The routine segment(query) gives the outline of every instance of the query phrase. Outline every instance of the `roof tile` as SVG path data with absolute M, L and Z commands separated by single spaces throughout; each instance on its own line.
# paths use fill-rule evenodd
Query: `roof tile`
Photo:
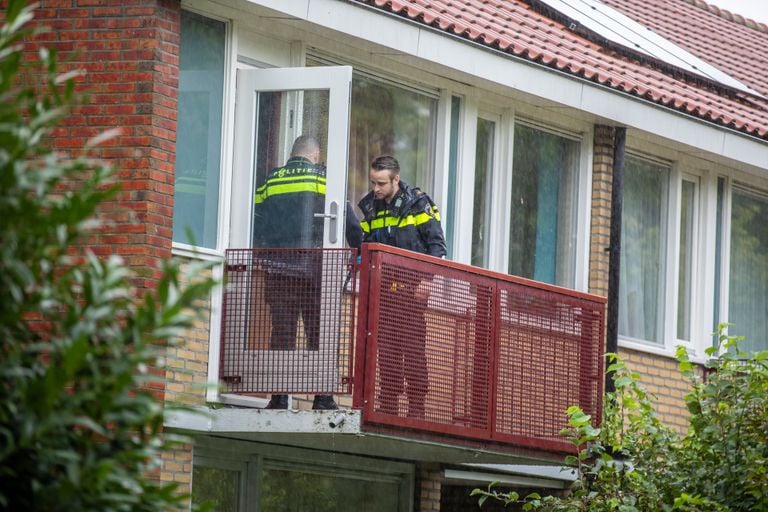
M 376 7 L 522 58 L 537 62 L 613 88 L 690 114 L 720 125 L 729 126 L 748 134 L 768 140 L 768 102 L 765 98 L 731 90 L 724 86 L 689 77 L 681 70 L 672 69 L 662 63 L 644 62 L 629 53 L 603 47 L 562 24 L 535 11 L 529 4 L 538 0 L 468 0 L 461 2 L 446 0 L 352 0 Z M 701 0 L 603 0 L 603 1 L 761 93 L 768 97 L 768 27 L 719 10 Z

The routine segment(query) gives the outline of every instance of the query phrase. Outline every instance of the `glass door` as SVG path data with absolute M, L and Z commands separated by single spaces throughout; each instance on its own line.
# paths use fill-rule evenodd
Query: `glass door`
M 239 387 L 275 393 L 314 392 L 333 392 L 337 380 L 340 320 L 349 253 L 335 250 L 344 247 L 349 112 L 352 69 L 347 66 L 336 67 L 239 70 L 237 77 L 234 172 L 232 198 L 231 247 L 253 250 L 248 264 L 233 274 L 227 290 L 238 288 L 244 313 L 230 317 L 225 314 L 225 331 L 240 333 L 234 341 L 228 335 L 224 349 L 224 375 L 237 375 L 228 382 L 233 392 Z

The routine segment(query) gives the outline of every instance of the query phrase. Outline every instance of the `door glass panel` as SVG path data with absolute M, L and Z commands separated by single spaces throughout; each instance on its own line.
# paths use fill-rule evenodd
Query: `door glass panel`
M 208 503 L 212 505 L 212 509 L 218 512 L 238 512 L 238 499 L 240 492 L 240 471 L 195 465 L 193 469 L 192 504 L 197 505 Z
M 475 165 L 472 243 L 471 265 L 483 267 L 488 267 L 488 251 L 491 198 L 491 176 L 494 160 L 495 122 L 478 117 L 477 124 L 477 131 Z
M 319 248 L 323 246 L 324 219 L 326 180 L 326 161 L 328 137 L 328 116 L 329 94 L 327 90 L 311 90 L 307 91 L 271 91 L 258 93 L 254 150 L 254 160 L 255 183 L 253 225 L 253 246 L 261 248 Z
M 263 473 L 259 507 L 260 512 L 304 512 L 310 510 L 317 512 L 387 512 L 399 510 L 399 486 L 397 481 L 370 480 L 326 474 L 320 474 L 277 469 L 265 469 Z

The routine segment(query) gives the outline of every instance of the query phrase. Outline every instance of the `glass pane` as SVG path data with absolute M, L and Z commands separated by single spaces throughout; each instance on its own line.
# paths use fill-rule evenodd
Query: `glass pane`
M 660 327 L 663 320 L 664 296 L 663 280 L 665 263 L 665 228 L 667 216 L 667 195 L 668 169 L 653 163 L 630 157 L 626 159 L 625 182 L 623 198 L 621 238 L 622 242 L 619 301 L 619 335 L 660 344 Z
M 354 205 L 368 192 L 370 163 L 375 157 L 386 154 L 394 156 L 401 165 L 401 178 L 407 183 L 431 194 L 433 182 L 434 148 L 437 100 L 423 94 L 366 77 L 355 75 L 353 79 L 350 134 L 348 198 Z
M 314 216 L 325 211 L 326 161 L 327 150 L 329 90 L 262 92 L 258 95 L 256 121 L 255 159 L 254 166 L 256 176 L 254 198 L 253 246 L 267 248 L 291 248 L 304 247 L 319 248 L 323 246 L 324 218 Z
M 729 321 L 732 325 L 729 329 L 729 334 L 743 336 L 745 340 L 742 348 L 753 351 L 768 349 L 768 228 L 768 196 L 748 192 L 734 187 L 732 196 L 730 268 L 729 279 Z
M 509 264 L 509 273 L 549 283 L 570 287 L 574 286 L 576 236 L 576 213 L 578 193 L 578 177 L 580 146 L 579 142 L 527 126 L 518 124 L 515 128 L 514 144 Z
M 451 102 L 450 146 L 448 184 L 448 196 L 446 208 L 446 212 L 452 212 L 444 216 L 446 244 L 447 242 L 448 257 L 451 258 L 454 250 L 454 233 L 456 205 L 457 169 L 459 139 L 459 128 L 461 108 L 461 97 L 453 96 Z
M 219 512 L 238 512 L 238 499 L 240 491 L 240 471 L 200 466 L 195 465 L 193 469 L 192 500 L 192 505 L 200 505 L 207 502 L 213 505 L 212 510 Z
M 264 469 L 259 510 L 263 512 L 304 512 L 310 510 L 317 512 L 386 512 L 399 510 L 399 482 L 389 481 L 378 481 L 324 474 L 320 474 L 274 469 Z
M 690 341 L 692 263 L 693 259 L 693 244 L 696 184 L 689 181 L 682 181 L 679 251 L 678 303 L 677 314 L 677 339 Z
M 489 229 L 491 198 L 490 194 L 491 174 L 494 163 L 493 159 L 495 130 L 495 123 L 486 119 L 478 118 L 475 163 L 474 198 L 473 209 L 473 226 L 471 264 L 477 266 L 488 267 L 488 251 Z
M 180 55 L 176 166 L 173 221 L 173 241 L 214 248 L 216 244 L 218 207 L 225 49 L 225 24 L 182 10 L 181 19 Z
M 723 265 L 723 246 L 724 208 L 724 201 L 725 179 L 719 176 L 717 187 L 716 232 L 716 240 L 714 292 L 713 325 L 713 332 L 717 332 L 717 327 L 721 321 L 721 302 L 722 300 L 721 293 Z M 717 341 L 713 339 L 713 344 Z

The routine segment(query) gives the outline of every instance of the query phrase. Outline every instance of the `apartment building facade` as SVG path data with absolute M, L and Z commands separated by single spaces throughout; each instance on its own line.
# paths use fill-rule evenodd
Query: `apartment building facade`
M 69 64 L 88 71 L 81 85 L 90 98 L 56 134 L 55 144 L 65 150 L 108 128 L 120 127 L 123 133 L 100 152 L 116 166 L 123 189 L 114 206 L 132 215 L 113 214 L 112 230 L 93 247 L 99 254 L 119 253 L 142 275 L 136 285 L 152 287 L 155 264 L 167 257 L 213 260 L 215 277 L 225 280 L 182 347 L 168 352 L 165 400 L 196 405 L 205 414 L 169 416 L 166 427 L 192 435 L 193 443 L 166 458 L 161 477 L 187 485 L 196 500 L 215 499 L 219 510 L 462 510 L 471 488 L 495 479 L 512 488 L 563 491 L 573 477 L 557 465 L 566 449 L 550 434 L 565 423 L 565 415 L 546 416 L 577 402 L 598 416 L 606 326 L 615 331 L 618 350 L 657 396 L 663 419 L 683 429 L 683 382 L 676 379 L 675 346 L 684 345 L 695 361 L 703 361 L 717 323 L 728 321 L 754 351 L 768 344 L 768 58 L 761 51 L 768 41 L 768 28 L 694 0 L 670 2 L 630 0 L 583 1 L 583 11 L 556 0 L 441 1 L 273 0 L 42 1 L 36 18 L 54 29 L 39 41 L 74 55 Z M 258 377 L 313 364 L 330 365 L 305 349 L 273 359 L 258 332 L 255 266 L 252 240 L 254 189 L 269 169 L 284 162 L 293 138 L 307 131 L 321 139 L 327 174 L 324 262 L 340 261 L 326 302 L 333 305 L 331 375 L 301 372 L 288 383 Z M 427 191 L 440 207 L 449 253 L 444 262 L 378 247 L 363 254 L 359 270 L 351 262 L 342 234 L 344 202 L 355 204 L 368 189 L 368 163 L 382 153 L 399 159 L 404 180 Z M 428 273 L 434 277 L 428 329 L 432 401 L 425 418 L 380 414 L 375 407 L 383 376 L 365 342 L 391 317 L 407 318 L 409 302 L 387 311 L 385 267 L 398 276 Z M 339 411 L 311 411 L 313 392 L 333 392 Z M 291 410 L 264 410 L 271 392 L 291 392 Z M 485 331 L 498 342 L 480 350 L 476 342 Z M 620 287 L 609 304 L 612 264 Z M 614 307 L 618 314 L 612 327 L 605 317 Z

